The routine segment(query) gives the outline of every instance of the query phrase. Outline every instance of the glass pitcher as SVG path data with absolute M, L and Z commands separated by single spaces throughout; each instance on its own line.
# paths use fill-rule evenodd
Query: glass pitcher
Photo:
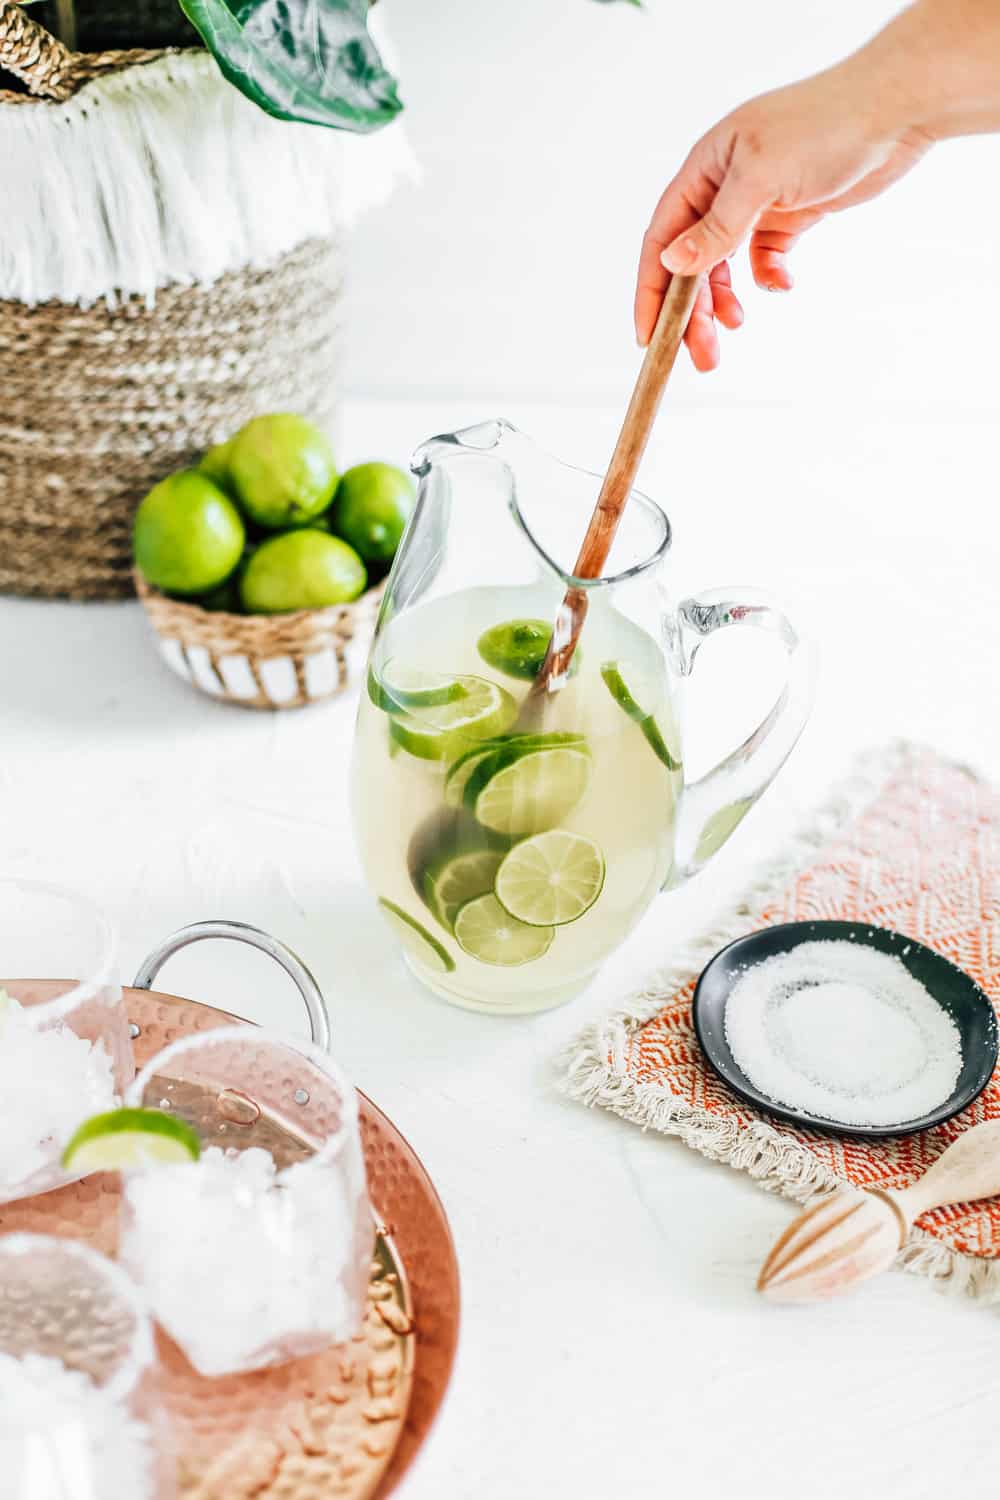
M 440 996 L 469 1009 L 508 1013 L 537 1012 L 565 1001 L 581 988 L 640 919 L 655 895 L 703 868 L 772 780 L 804 728 L 811 704 L 814 671 L 811 651 L 779 608 L 751 590 L 716 590 L 672 604 L 662 578 L 672 536 L 663 510 L 637 490 L 630 497 L 602 578 L 575 578 L 570 569 L 599 493 L 601 477 L 556 461 L 506 422 L 498 420 L 428 440 L 411 461 L 419 482 L 417 503 L 387 584 L 372 646 L 357 725 L 351 777 L 355 832 L 366 877 L 416 976 Z M 775 632 L 789 654 L 785 689 L 756 731 L 709 774 L 686 781 L 676 702 L 705 637 L 734 624 Z M 557 651 L 561 672 L 549 676 L 549 651 Z

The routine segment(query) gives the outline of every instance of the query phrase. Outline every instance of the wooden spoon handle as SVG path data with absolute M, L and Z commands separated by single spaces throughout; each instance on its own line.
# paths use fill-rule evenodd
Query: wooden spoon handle
M 1000 1194 L 1000 1120 L 991 1120 L 968 1129 L 941 1154 L 919 1181 L 909 1188 L 890 1195 L 906 1215 L 909 1223 L 931 1209 L 961 1202 L 971 1202 Z
M 697 295 L 700 277 L 672 277 L 632 393 L 623 424 L 574 567 L 574 576 L 586 579 L 601 577 L 668 379 L 676 359 Z M 522 718 L 529 721 L 537 712 L 538 702 L 546 696 L 552 678 L 562 679 L 569 668 L 587 614 L 587 591 L 571 587 L 566 593 L 546 654 L 524 706 Z
M 667 289 L 652 337 L 646 351 L 608 468 L 574 568 L 575 576 L 582 578 L 598 578 L 603 572 L 619 522 L 652 428 L 666 384 L 676 359 L 697 296 L 700 276 L 674 276 Z

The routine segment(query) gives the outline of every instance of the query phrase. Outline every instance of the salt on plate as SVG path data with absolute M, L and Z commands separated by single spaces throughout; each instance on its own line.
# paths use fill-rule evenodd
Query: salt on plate
M 962 1068 L 960 1036 L 953 1019 L 895 955 L 845 940 L 816 940 L 751 965 L 736 981 L 725 1004 L 725 1035 L 735 1061 L 754 1087 L 775 1103 L 841 1124 L 891 1127 L 924 1116 L 950 1097 Z

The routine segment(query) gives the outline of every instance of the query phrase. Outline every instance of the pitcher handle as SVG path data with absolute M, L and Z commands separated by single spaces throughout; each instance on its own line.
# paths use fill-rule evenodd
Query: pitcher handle
M 673 647 L 674 659 L 682 676 L 690 675 L 702 642 L 715 632 L 734 626 L 747 626 L 777 635 L 789 656 L 785 686 L 765 718 L 745 742 L 699 779 L 685 786 L 680 797 L 672 885 L 698 872 L 724 844 L 775 777 L 803 732 L 813 703 L 816 677 L 816 652 L 813 643 L 800 635 L 781 607 L 764 592 L 748 588 L 720 588 L 683 599 L 677 610 Z
M 303 1001 L 307 1013 L 312 1042 L 326 1052 L 330 1047 L 330 1019 L 325 999 L 313 975 L 299 957 L 281 941 L 259 928 L 234 920 L 217 919 L 197 922 L 181 928 L 164 938 L 144 959 L 136 974 L 133 987 L 149 990 L 166 960 L 192 943 L 212 939 L 226 939 L 241 942 L 258 949 L 276 961 L 293 981 Z

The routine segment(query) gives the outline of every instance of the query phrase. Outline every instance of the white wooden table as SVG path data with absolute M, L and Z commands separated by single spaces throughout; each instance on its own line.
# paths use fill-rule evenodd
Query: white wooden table
M 767 1308 L 752 1293 L 756 1267 L 790 1207 L 673 1142 L 561 1099 L 551 1087 L 551 1056 L 589 1020 L 601 1014 L 738 889 L 742 877 L 861 747 L 901 734 L 928 740 L 1000 778 L 995 602 L 1000 565 L 994 422 L 924 410 L 672 407 L 641 477 L 674 520 L 676 589 L 748 581 L 778 588 L 812 618 L 826 661 L 815 720 L 783 777 L 709 875 L 656 906 L 586 995 L 542 1018 L 498 1020 L 454 1010 L 421 993 L 404 971 L 358 876 L 345 791 L 355 697 L 296 714 L 256 715 L 211 703 L 172 678 L 153 652 L 139 606 L 72 606 L 0 600 L 0 823 L 5 868 L 86 887 L 118 922 L 125 979 L 160 935 L 196 918 L 230 916 L 264 926 L 299 950 L 328 992 L 338 1058 L 411 1140 L 437 1182 L 456 1234 L 464 1285 L 463 1339 L 451 1393 L 433 1437 L 404 1488 L 408 1500 L 745 1495 L 770 1500 L 911 1500 L 993 1490 L 1000 1382 L 995 1315 L 939 1296 L 921 1279 L 890 1275 L 843 1304 L 804 1311 Z M 615 413 L 455 401 L 351 404 L 344 415 L 343 460 L 404 455 L 427 434 L 502 413 L 563 456 L 598 467 L 613 443 Z M 705 765 L 752 725 L 775 678 L 766 643 L 734 636 L 709 646 L 691 697 L 690 758 Z M 172 961 L 162 987 L 302 1031 L 294 996 L 259 954 L 207 944 Z M 752 692 L 739 665 L 756 655 L 762 672 Z

